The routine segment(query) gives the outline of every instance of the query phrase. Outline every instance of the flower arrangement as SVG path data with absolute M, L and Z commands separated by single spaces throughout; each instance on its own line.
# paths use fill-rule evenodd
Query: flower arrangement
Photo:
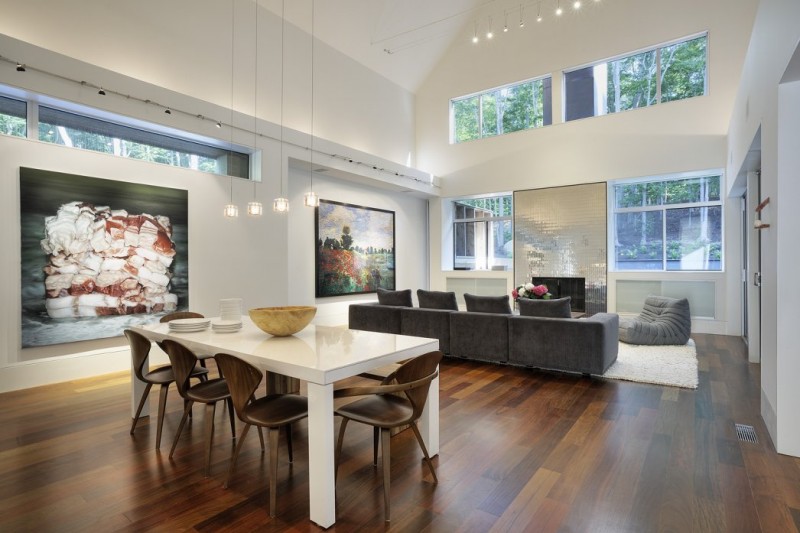
M 552 295 L 546 285 L 535 285 L 531 283 L 527 283 L 517 287 L 516 289 L 512 290 L 511 295 L 514 300 L 517 301 L 522 298 L 531 299 L 551 299 Z

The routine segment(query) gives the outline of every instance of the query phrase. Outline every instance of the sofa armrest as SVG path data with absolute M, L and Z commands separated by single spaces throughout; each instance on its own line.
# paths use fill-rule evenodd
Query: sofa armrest
M 389 306 L 374 303 L 367 303 L 363 304 L 350 304 L 348 314 L 348 328 L 353 329 L 397 334 L 401 334 L 400 323 L 400 312 L 405 307 Z

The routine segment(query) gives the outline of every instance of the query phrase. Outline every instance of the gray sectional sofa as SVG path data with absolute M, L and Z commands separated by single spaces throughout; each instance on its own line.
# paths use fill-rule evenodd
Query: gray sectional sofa
M 377 303 L 351 304 L 349 308 L 349 328 L 434 338 L 439 340 L 441 351 L 450 356 L 497 363 L 587 374 L 601 375 L 616 361 L 618 349 L 619 319 L 617 314 L 599 313 L 585 319 L 520 316 L 502 312 L 479 312 L 411 307 L 407 301 L 396 302 L 405 305 L 388 305 Z

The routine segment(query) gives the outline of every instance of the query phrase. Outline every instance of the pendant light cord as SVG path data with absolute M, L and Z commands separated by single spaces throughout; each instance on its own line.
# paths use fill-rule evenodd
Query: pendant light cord
M 312 20 L 311 29 L 311 104 L 310 111 L 311 125 L 310 130 L 311 136 L 310 145 L 311 149 L 310 154 L 310 189 L 313 196 L 314 151 L 314 50 L 315 46 L 314 42 L 315 6 L 315 0 L 311 0 L 311 16 Z
M 282 9 L 281 14 L 282 18 L 281 31 L 281 83 L 280 106 L 280 141 L 281 151 L 280 174 L 280 197 L 283 198 L 283 183 L 284 153 L 284 145 L 283 141 L 284 133 L 284 93 L 285 71 L 284 44 L 285 22 L 285 0 L 282 0 Z

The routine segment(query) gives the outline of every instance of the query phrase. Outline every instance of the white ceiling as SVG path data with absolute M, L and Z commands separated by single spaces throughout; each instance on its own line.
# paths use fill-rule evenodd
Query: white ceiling
M 466 41 L 472 33 L 475 21 L 480 18 L 488 26 L 487 16 L 492 16 L 495 32 L 502 31 L 504 12 L 513 10 L 513 17 L 518 17 L 520 0 L 319 0 L 314 3 L 314 36 L 323 42 L 410 91 L 415 92 L 455 40 L 460 38 Z M 309 0 L 299 2 L 295 1 L 256 0 L 265 8 L 280 16 L 285 4 L 285 20 L 311 34 L 311 4 Z M 535 10 L 539 2 L 533 2 L 528 9 Z

